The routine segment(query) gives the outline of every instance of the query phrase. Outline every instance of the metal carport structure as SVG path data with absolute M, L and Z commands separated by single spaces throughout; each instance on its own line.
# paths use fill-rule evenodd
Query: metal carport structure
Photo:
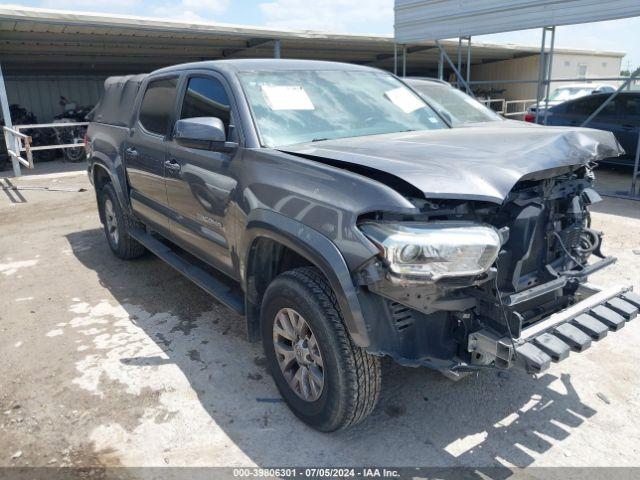
M 395 39 L 405 52 L 413 42 L 434 41 L 439 48 L 440 55 L 439 68 L 441 78 L 445 60 L 456 75 L 458 84 L 471 94 L 470 83 L 471 57 L 471 36 L 537 28 L 542 29 L 538 76 L 537 80 L 521 80 L 537 83 L 537 102 L 539 106 L 543 100 L 548 108 L 551 81 L 576 81 L 580 79 L 553 79 L 551 66 L 555 48 L 555 26 L 578 24 L 640 16 L 640 2 L 636 0 L 612 0 L 605 2 L 598 0 L 476 0 L 472 2 L 461 2 L 457 0 L 395 0 L 394 11 L 394 29 Z M 585 120 L 582 126 L 586 126 L 634 79 L 640 77 L 640 67 L 627 78 L 616 78 L 623 82 L 611 96 Z M 640 172 L 640 130 L 636 151 L 629 197 L 636 197 L 636 182 Z M 458 37 L 458 63 L 457 68 L 443 45 L 442 40 Z M 466 80 L 462 74 L 462 38 L 467 40 Z M 536 108 L 536 123 L 541 109 Z M 550 38 L 550 46 L 547 48 L 547 34 Z M 491 83 L 502 83 L 494 79 Z M 546 125 L 546 107 L 544 121 Z
M 0 101 L 6 125 L 10 127 L 11 123 L 8 107 L 10 101 L 3 86 L 2 72 L 7 80 L 29 76 L 40 76 L 45 84 L 52 81 L 53 76 L 81 76 L 102 79 L 112 75 L 148 72 L 164 66 L 191 61 L 249 57 L 279 57 L 342 61 L 372 66 L 403 74 L 436 76 L 441 52 L 434 40 L 416 42 L 404 50 L 404 55 L 397 51 L 393 35 L 334 34 L 325 32 L 284 30 L 245 26 L 157 19 L 152 18 L 52 10 L 14 6 L 0 6 Z M 472 47 L 474 62 L 487 63 L 538 55 L 540 51 L 535 47 L 474 43 Z M 458 41 L 439 41 L 441 49 L 451 55 L 457 51 Z M 14 173 L 19 176 L 19 165 L 14 161 Z M 45 90 L 45 86 L 40 82 L 37 89 Z

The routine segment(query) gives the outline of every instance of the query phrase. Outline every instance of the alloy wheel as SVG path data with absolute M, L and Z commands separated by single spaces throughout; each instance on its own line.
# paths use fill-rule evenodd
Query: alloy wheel
M 324 367 L 322 357 L 316 337 L 305 319 L 296 310 L 289 308 L 283 308 L 276 314 L 273 326 L 273 342 L 278 363 L 281 371 L 292 390 L 302 399 L 309 402 L 313 402 L 321 396 L 324 385 Z

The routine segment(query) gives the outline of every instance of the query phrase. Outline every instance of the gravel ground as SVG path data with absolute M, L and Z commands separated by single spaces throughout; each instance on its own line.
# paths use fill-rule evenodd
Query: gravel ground
M 266 371 L 260 346 L 246 342 L 243 321 L 153 256 L 127 263 L 112 257 L 101 231 L 92 188 L 83 172 L 70 171 L 10 180 L 16 185 L 86 188 L 85 192 L 25 191 L 0 194 L 0 466 L 263 466 L 347 465 L 513 467 L 542 466 L 640 466 L 640 386 L 637 373 L 640 320 L 536 377 L 517 371 L 487 371 L 455 383 L 428 369 L 407 369 L 385 361 L 382 398 L 371 418 L 349 431 L 329 435 L 318 433 L 304 426 L 286 409 Z M 592 278 L 594 284 L 628 283 L 640 290 L 640 202 L 608 198 L 594 209 L 593 225 L 606 233 L 606 251 L 620 258 L 616 265 Z M 602 191 L 627 184 L 623 173 L 606 170 L 599 175 Z

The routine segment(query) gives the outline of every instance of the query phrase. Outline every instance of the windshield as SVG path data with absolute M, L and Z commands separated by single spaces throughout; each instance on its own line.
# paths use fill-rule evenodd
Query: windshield
M 446 128 L 447 126 L 423 100 L 391 75 L 383 72 L 369 72 L 342 70 L 311 70 L 307 71 L 265 71 L 240 73 L 239 77 L 250 105 L 262 144 L 268 147 L 277 147 L 299 143 L 349 137 L 409 131 Z
M 427 102 L 450 118 L 452 126 L 456 126 L 468 123 L 500 121 L 503 120 L 499 115 L 478 101 L 466 94 L 448 85 L 430 82 L 410 82 L 409 83 Z
M 565 88 L 559 88 L 554 90 L 548 99 L 551 100 L 564 101 L 588 95 L 592 93 L 593 88 L 572 87 L 572 88 L 567 87 Z

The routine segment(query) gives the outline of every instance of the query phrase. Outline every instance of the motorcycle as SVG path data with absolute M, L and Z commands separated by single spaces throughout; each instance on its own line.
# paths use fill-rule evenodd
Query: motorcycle
M 73 126 L 75 127 L 58 128 L 54 128 L 55 133 L 58 144 L 79 144 L 79 148 L 67 148 L 63 149 L 64 160 L 75 163 L 85 160 L 84 139 L 86 132 L 86 126 Z M 65 97 L 61 95 L 59 104 L 66 110 L 64 112 L 54 117 L 53 123 L 68 123 L 85 122 L 87 114 L 91 111 L 93 107 L 87 106 L 79 106 L 75 103 L 70 101 Z

